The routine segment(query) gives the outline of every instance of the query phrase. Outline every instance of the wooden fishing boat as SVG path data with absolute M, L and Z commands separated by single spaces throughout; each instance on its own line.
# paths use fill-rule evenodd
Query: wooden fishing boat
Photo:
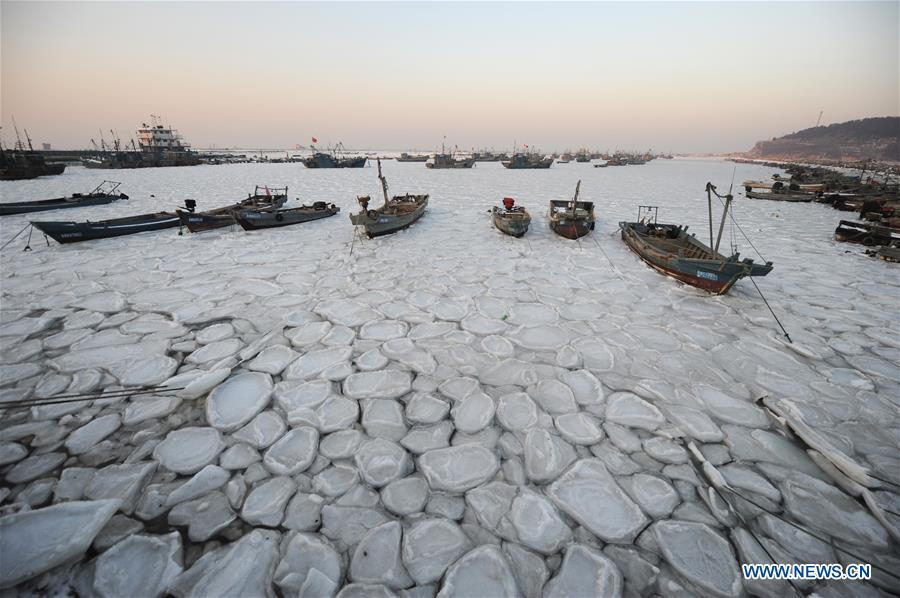
M 125 193 L 115 193 L 121 183 L 110 181 L 104 181 L 91 191 L 85 194 L 75 193 L 71 196 L 59 198 L 42 200 L 4 203 L 0 204 L 0 216 L 80 207 L 107 204 L 122 199 L 129 199 Z
M 809 193 L 797 191 L 796 192 L 786 191 L 778 191 L 774 189 L 771 191 L 762 193 L 749 190 L 745 190 L 745 196 L 750 199 L 769 200 L 795 202 L 810 202 L 817 197 L 818 193 Z
M 841 220 L 833 235 L 836 241 L 843 242 L 858 243 L 868 246 L 900 246 L 900 229 L 890 227 L 877 224 Z
M 575 194 L 572 200 L 551 200 L 548 216 L 550 227 L 554 232 L 566 238 L 574 240 L 586 235 L 595 228 L 594 202 L 578 201 L 581 180 L 579 180 L 576 186 Z
M 32 221 L 32 225 L 40 230 L 46 235 L 63 244 L 128 235 L 144 232 L 164 229 L 178 226 L 180 221 L 177 213 L 171 212 L 158 212 L 96 222 Z
M 516 153 L 508 160 L 501 161 L 501 164 L 508 169 L 546 169 L 551 167 L 554 162 L 553 157 L 543 157 L 533 153 Z
M 351 223 L 355 226 L 363 226 L 369 238 L 393 233 L 406 228 L 420 218 L 426 211 L 429 195 L 425 194 L 417 195 L 408 194 L 394 197 L 389 199 L 387 183 L 381 172 L 380 160 L 377 160 L 378 176 L 381 182 L 384 198 L 384 205 L 376 209 L 369 209 L 368 205 L 370 201 L 370 196 L 359 196 L 357 200 L 361 208 L 360 212 L 356 214 L 350 214 Z
M 367 156 L 347 156 L 342 144 L 340 142 L 328 152 L 315 151 L 312 156 L 303 161 L 307 168 L 361 168 L 365 166 L 367 160 Z
M 412 155 L 405 152 L 398 157 L 394 159 L 398 162 L 425 162 L 429 159 L 429 155 Z
M 196 201 L 192 200 L 185 200 L 186 209 L 177 209 L 176 212 L 179 217 L 181 226 L 186 228 L 193 233 L 216 229 L 232 225 L 236 223 L 234 212 L 245 209 L 252 210 L 274 210 L 280 208 L 287 200 L 287 187 L 279 188 L 261 187 L 257 184 L 253 194 L 248 194 L 248 198 L 230 205 L 202 212 L 195 212 Z
M 475 163 L 474 157 L 457 157 L 450 153 L 442 153 L 440 154 L 435 154 L 432 161 L 426 162 L 425 166 L 430 169 L 465 169 L 472 168 Z
M 528 211 L 522 206 L 515 206 L 515 200 L 512 198 L 503 198 L 503 207 L 493 206 L 491 211 L 492 215 L 492 221 L 496 228 L 505 234 L 516 237 L 522 237 L 527 231 L 531 221 L 531 217 Z
M 255 210 L 247 209 L 235 212 L 234 217 L 238 224 L 245 230 L 253 230 L 280 227 L 307 222 L 329 217 L 337 214 L 341 209 L 333 204 L 328 204 L 324 202 L 316 202 L 310 206 L 303 206 L 295 208 L 274 210 Z
M 773 268 L 772 262 L 757 264 L 751 259 L 741 259 L 738 251 L 727 257 L 718 252 L 726 217 L 733 198 L 730 193 L 725 196 L 725 207 L 719 229 L 718 238 L 713 242 L 712 204 L 711 195 L 716 188 L 708 182 L 707 187 L 710 215 L 710 247 L 697 240 L 694 234 L 687 234 L 688 226 L 657 223 L 658 206 L 639 206 L 638 222 L 619 222 L 623 241 L 644 261 L 653 268 L 684 283 L 718 295 L 727 293 L 738 280 L 747 276 L 766 276 Z

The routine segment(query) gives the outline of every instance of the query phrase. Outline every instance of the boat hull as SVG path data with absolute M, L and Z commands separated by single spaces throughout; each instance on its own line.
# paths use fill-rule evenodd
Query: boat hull
M 719 259 L 710 259 L 706 257 L 698 259 L 687 258 L 677 253 L 654 246 L 642 235 L 637 232 L 638 223 L 625 223 L 620 223 L 622 239 L 643 261 L 656 270 L 689 285 L 714 294 L 719 295 L 727 293 L 738 280 L 747 276 L 764 276 L 772 270 L 771 262 L 764 265 L 754 263 L 750 260 L 737 261 L 718 255 Z M 709 256 L 712 251 L 695 241 L 692 246 L 705 250 Z M 681 235 L 685 238 L 687 234 L 682 231 Z
M 402 230 L 408 227 L 424 215 L 428 202 L 428 196 L 425 195 L 415 208 L 405 213 L 399 214 L 386 214 L 376 210 L 370 210 L 350 215 L 351 224 L 364 226 L 367 236 L 371 238 L 391 234 Z M 393 203 L 399 198 L 394 198 Z
M 761 193 L 752 191 L 745 191 L 745 196 L 751 199 L 770 200 L 794 202 L 811 202 L 816 196 L 812 194 L 786 193 L 772 192 Z
M 497 229 L 506 234 L 514 237 L 519 238 L 525 235 L 531 222 L 531 218 L 527 211 L 523 213 L 518 213 L 517 217 L 512 217 L 508 216 L 495 206 L 492 210 L 492 222 Z
M 105 195 L 74 197 L 70 197 L 29 202 L 17 202 L 0 204 L 0 216 L 47 211 L 51 210 L 75 208 L 84 206 L 105 205 L 117 200 L 121 199 L 120 195 Z
M 244 210 L 236 213 L 235 218 L 238 224 L 245 230 L 256 230 L 281 227 L 317 220 L 333 216 L 339 212 L 340 208 L 333 204 L 319 209 L 312 207 L 307 207 L 284 210 L 272 211 Z
M 59 243 L 64 244 L 129 235 L 144 232 L 160 230 L 177 227 L 180 221 L 177 213 L 167 212 L 147 214 L 126 218 L 112 220 L 93 222 L 32 221 L 31 224 Z
M 231 205 L 203 212 L 191 212 L 183 210 L 176 210 L 180 219 L 180 225 L 187 228 L 190 232 L 194 233 L 218 229 L 236 224 L 234 212 L 242 210 L 272 210 L 282 207 L 287 200 L 287 194 L 282 195 L 254 196 Z
M 308 168 L 361 168 L 365 166 L 368 157 L 363 156 L 344 158 L 336 158 L 328 154 L 318 153 L 313 156 L 303 161 L 304 165 Z
M 557 234 L 567 239 L 574 240 L 585 236 L 595 229 L 595 222 L 584 220 L 562 220 L 558 222 L 551 221 L 550 228 Z

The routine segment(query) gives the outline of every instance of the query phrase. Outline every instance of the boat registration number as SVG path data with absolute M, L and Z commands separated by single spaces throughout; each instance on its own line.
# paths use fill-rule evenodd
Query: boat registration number
M 716 281 L 718 280 L 718 276 L 716 274 L 708 272 L 702 271 L 697 271 L 697 276 L 708 280 Z
M 379 218 L 378 221 L 380 223 L 384 223 L 389 222 L 390 219 L 386 218 Z

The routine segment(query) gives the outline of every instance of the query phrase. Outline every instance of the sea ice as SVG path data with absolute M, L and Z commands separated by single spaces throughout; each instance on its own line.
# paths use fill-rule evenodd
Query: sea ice
M 488 545 L 476 548 L 468 552 L 448 569 L 437 598 L 462 597 L 476 598 L 490 596 L 516 597 L 520 595 L 512 570 L 499 548 L 495 546 Z
M 317 535 L 305 533 L 297 533 L 290 541 L 284 549 L 283 555 L 274 572 L 274 580 L 285 594 L 299 592 L 299 596 L 332 596 L 343 578 L 343 569 L 340 556 L 331 544 Z M 323 593 L 307 593 L 313 584 Z
M 597 459 L 581 459 L 549 486 L 548 495 L 558 507 L 598 537 L 607 542 L 627 543 L 632 542 L 639 531 L 644 528 L 648 521 L 637 505 L 623 492 L 601 461 Z
M 66 448 L 70 454 L 77 455 L 86 452 L 99 442 L 117 430 L 122 425 L 122 418 L 117 414 L 109 414 L 92 420 L 87 424 L 71 432 L 65 442 Z
M 471 547 L 470 541 L 457 524 L 445 519 L 423 519 L 414 522 L 405 532 L 403 538 L 403 561 L 409 574 L 419 586 L 439 581 L 448 567 Z
M 741 578 L 732 548 L 728 541 L 712 528 L 704 524 L 671 520 L 665 520 L 654 523 L 652 529 L 661 552 L 669 564 L 683 577 L 703 590 L 718 596 L 740 596 L 742 588 Z
M 251 421 L 269 402 L 274 387 L 271 377 L 267 374 L 256 372 L 247 372 L 231 378 L 213 390 L 206 402 L 206 414 L 208 423 L 215 428 L 227 432 L 236 430 Z
M 400 397 L 411 390 L 412 379 L 409 373 L 397 370 L 382 370 L 373 372 L 364 372 L 350 375 L 344 382 L 343 389 L 346 396 L 354 399 L 371 398 L 380 398 L 387 399 Z
M 276 475 L 289 476 L 306 470 L 316 458 L 319 435 L 315 428 L 304 426 L 289 431 L 270 447 L 265 453 L 263 459 L 263 464 L 267 470 Z
M 664 424 L 666 420 L 662 414 L 656 407 L 632 393 L 626 392 L 617 392 L 610 396 L 606 408 L 606 420 L 625 426 L 640 428 L 652 431 Z
M 240 515 L 242 519 L 251 525 L 257 526 L 276 527 L 280 524 L 284 517 L 284 512 L 286 505 L 297 489 L 296 483 L 289 477 L 280 476 L 265 480 L 253 488 L 244 501 Z
M 181 474 L 193 474 L 214 461 L 225 446 L 220 433 L 215 428 L 203 427 L 187 427 L 170 432 L 166 437 L 153 451 L 153 455 L 166 469 Z
M 547 583 L 544 593 L 545 598 L 588 596 L 602 596 L 606 597 L 621 596 L 623 584 L 622 576 L 614 562 L 604 555 L 589 547 L 581 544 L 570 544 L 567 549 L 560 569 L 556 576 Z
M 97 558 L 94 569 L 94 591 L 99 596 L 114 598 L 125 596 L 136 596 L 157 597 L 165 594 L 169 583 L 182 572 L 181 553 L 181 537 L 176 531 L 164 536 L 132 535 L 118 543 Z
M 170 510 L 168 517 L 168 521 L 171 525 L 188 526 L 188 536 L 192 542 L 204 542 L 225 528 L 237 518 L 227 497 L 222 492 L 214 491 L 197 499 L 180 503 Z
M 3 565 L 0 569 L 0 588 L 9 588 L 80 556 L 89 548 L 94 539 L 120 506 L 119 500 L 69 502 L 31 511 L 23 511 L 0 518 L 0 561 Z
M 233 433 L 232 437 L 240 441 L 244 442 L 257 449 L 264 449 L 268 447 L 281 437 L 283 436 L 287 428 L 286 424 L 278 414 L 271 410 L 267 410 L 261 412 L 257 415 L 247 424 Z
M 494 399 L 483 393 L 473 393 L 461 400 L 450 412 L 456 429 L 465 433 L 475 433 L 485 428 L 493 419 L 495 411 Z
M 380 583 L 394 589 L 400 589 L 412 586 L 414 582 L 407 573 L 401 558 L 401 547 L 402 529 L 400 523 L 396 521 L 392 521 L 371 529 L 362 538 L 353 553 L 349 569 L 349 577 L 353 582 L 362 583 Z
M 407 475 L 412 469 L 412 462 L 408 453 L 398 444 L 382 439 L 376 439 L 364 443 L 355 454 L 354 461 L 365 481 L 374 488 L 379 488 L 391 482 Z
M 490 479 L 499 470 L 499 463 L 495 454 L 480 445 L 466 444 L 426 452 L 418 458 L 418 465 L 433 490 L 441 490 L 455 493 L 459 493 L 475 487 Z
M 571 541 L 572 537 L 571 531 L 562 520 L 553 504 L 542 496 L 532 491 L 523 491 L 513 500 L 509 515 L 510 521 L 515 528 L 520 542 L 526 546 L 547 555 L 551 555 L 560 550 L 562 546 Z

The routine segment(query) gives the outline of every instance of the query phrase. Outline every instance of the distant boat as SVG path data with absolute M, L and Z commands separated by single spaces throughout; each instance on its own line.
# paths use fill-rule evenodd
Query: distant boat
M 47 164 L 43 156 L 39 153 L 34 151 L 26 129 L 25 136 L 28 148 L 19 138 L 18 128 L 16 128 L 17 141 L 12 150 L 0 147 L 0 180 L 24 180 L 37 178 L 41 176 L 58 175 L 65 171 L 66 164 Z
M 32 221 L 31 224 L 59 243 L 63 244 L 128 235 L 144 232 L 176 227 L 180 222 L 178 214 L 173 212 L 159 212 L 109 220 L 77 222 L 67 221 Z
M 574 240 L 586 235 L 595 229 L 594 202 L 579 201 L 580 187 L 580 179 L 576 186 L 575 196 L 570 200 L 551 200 L 548 217 L 551 229 L 556 233 L 566 238 Z
M 192 211 L 196 204 L 195 200 L 185 200 L 186 210 L 178 209 L 176 211 L 179 217 L 181 226 L 185 227 L 193 233 L 221 228 L 235 224 L 235 211 L 246 209 L 267 210 L 274 210 L 283 206 L 287 199 L 287 187 L 278 188 L 256 185 L 253 195 L 248 193 L 248 198 L 236 203 L 206 211 L 198 212 Z
M 163 125 L 159 116 L 151 114 L 151 123 L 143 123 L 138 130 L 138 144 L 131 143 L 131 150 L 116 137 L 108 146 L 101 137 L 101 145 L 97 154 L 82 158 L 83 167 L 95 169 L 123 169 L 156 167 L 189 166 L 202 164 L 200 157 L 181 136 L 176 129 Z
M 796 202 L 810 202 L 817 198 L 823 196 L 822 192 L 813 192 L 793 191 L 781 189 L 773 189 L 768 192 L 760 192 L 752 191 L 749 187 L 745 189 L 745 196 L 750 199 L 769 200 Z
M 515 206 L 515 199 L 507 197 L 503 199 L 503 207 L 493 206 L 491 211 L 492 215 L 492 221 L 496 228 L 505 234 L 516 237 L 522 237 L 527 231 L 531 221 L 531 217 L 527 210 L 521 206 Z
M 302 206 L 294 208 L 274 210 L 242 210 L 235 213 L 235 220 L 245 230 L 254 230 L 281 227 L 330 217 L 341 211 L 337 205 L 319 201 L 309 206 Z
M 772 262 L 757 264 L 751 259 L 741 259 L 737 252 L 728 257 L 717 252 L 728 211 L 733 198 L 730 193 L 725 196 L 726 201 L 717 239 L 713 242 L 712 201 L 711 197 L 716 188 L 709 182 L 707 188 L 709 208 L 710 240 L 711 248 L 687 233 L 688 226 L 657 223 L 658 208 L 654 206 L 639 206 L 638 222 L 619 222 L 622 239 L 640 258 L 653 268 L 684 283 L 718 295 L 727 293 L 739 279 L 749 276 L 766 276 L 773 268 Z
M 439 154 L 435 154 L 432 161 L 425 163 L 426 167 L 430 169 L 465 169 L 472 168 L 475 163 L 474 158 L 470 157 L 469 158 L 457 157 L 450 153 L 443 153 Z
M 128 199 L 127 194 L 115 192 L 122 183 L 110 181 L 104 181 L 90 192 L 84 194 L 76 193 L 69 197 L 32 201 L 0 203 L 0 216 L 80 207 L 107 204 L 122 199 Z
M 516 153 L 508 160 L 501 162 L 504 167 L 508 169 L 546 169 L 551 167 L 554 161 L 553 157 L 543 157 L 534 153 Z
M 360 225 L 364 227 L 367 234 L 370 238 L 393 233 L 406 228 L 420 218 L 426 211 L 429 194 L 395 196 L 389 200 L 387 183 L 382 174 L 380 160 L 377 160 L 378 176 L 381 183 L 384 197 L 384 205 L 376 209 L 369 209 L 370 196 L 359 196 L 357 200 L 361 208 L 360 212 L 356 214 L 350 214 L 351 223 L 355 226 Z
M 429 159 L 429 155 L 412 155 L 405 152 L 398 157 L 394 159 L 398 162 L 425 162 Z
M 473 155 L 475 162 L 493 162 L 500 161 L 504 157 L 502 154 L 490 151 L 483 151 L 481 152 L 475 152 Z
M 344 155 L 343 145 L 339 143 L 329 153 L 317 151 L 311 156 L 303 161 L 307 168 L 361 168 L 365 166 L 367 160 L 367 156 L 348 156 Z

